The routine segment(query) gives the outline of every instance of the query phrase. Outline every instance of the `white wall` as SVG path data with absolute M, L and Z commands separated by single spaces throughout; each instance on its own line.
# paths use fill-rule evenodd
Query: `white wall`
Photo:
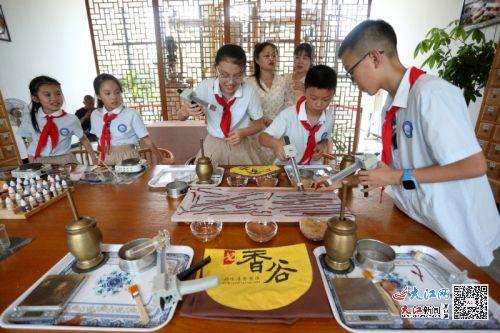
M 459 18 L 464 0 L 372 0 L 370 19 L 383 19 L 393 26 L 396 32 L 398 40 L 398 54 L 405 67 L 414 66 L 420 67 L 426 57 L 420 54 L 415 59 L 413 55 L 415 48 L 419 42 L 425 38 L 428 31 L 433 27 L 445 28 L 450 22 Z M 358 146 L 358 151 L 380 151 L 381 147 L 380 142 L 369 134 L 380 135 L 380 115 L 381 107 L 385 101 L 386 93 L 382 91 L 372 97 L 364 93 L 362 98 L 363 116 L 361 126 L 361 140 Z M 481 106 L 482 98 L 478 98 L 476 102 L 469 105 L 469 113 L 471 120 L 475 125 Z M 499 40 L 499 25 L 482 28 L 488 40 Z M 432 74 L 437 75 L 437 69 L 430 70 L 426 65 L 423 69 Z
M 12 42 L 0 41 L 0 88 L 4 98 L 19 98 L 29 103 L 30 99 L 28 85 L 31 79 L 39 75 L 48 75 L 58 80 L 62 85 L 66 105 L 64 109 L 68 112 L 73 113 L 79 108 L 83 106 L 82 101 L 85 94 L 93 94 L 92 82 L 96 74 L 85 4 L 85 0 L 0 0 L 10 34 Z

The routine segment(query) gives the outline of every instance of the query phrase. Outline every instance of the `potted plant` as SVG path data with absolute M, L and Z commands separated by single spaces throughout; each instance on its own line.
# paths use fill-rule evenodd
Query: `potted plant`
M 414 58 L 420 53 L 425 54 L 430 53 L 427 59 L 423 62 L 422 67 L 428 65 L 430 69 L 437 68 L 439 76 L 462 89 L 467 105 L 472 101 L 481 96 L 481 89 L 485 86 L 493 59 L 495 52 L 495 43 L 492 41 L 486 41 L 484 34 L 480 29 L 472 29 L 467 31 L 459 25 L 459 20 L 454 20 L 445 29 L 433 28 L 427 33 L 426 38 L 417 45 L 414 52 Z

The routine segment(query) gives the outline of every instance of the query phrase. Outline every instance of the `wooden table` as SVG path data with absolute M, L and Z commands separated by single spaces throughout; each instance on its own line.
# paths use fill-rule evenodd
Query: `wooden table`
M 120 244 L 141 237 L 152 237 L 161 229 L 169 229 L 173 244 L 191 246 L 195 251 L 194 261 L 201 260 L 204 247 L 237 249 L 257 247 L 259 245 L 246 237 L 243 224 L 225 224 L 220 236 L 210 243 L 201 243 L 192 236 L 188 224 L 174 224 L 169 221 L 174 209 L 173 203 L 167 200 L 164 192 L 152 191 L 148 190 L 147 183 L 153 173 L 151 169 L 131 185 L 78 185 L 73 195 L 80 214 L 94 216 L 103 234 L 104 242 Z M 72 218 L 70 208 L 66 200 L 61 200 L 42 212 L 31 217 L 27 220 L 3 220 L 10 236 L 25 237 L 34 237 L 34 241 L 0 262 L 0 311 L 2 311 L 68 252 L 65 242 L 65 226 Z M 378 201 L 378 192 L 365 199 L 359 190 L 355 189 L 349 193 L 347 205 L 356 216 L 358 227 L 358 238 L 374 238 L 393 245 L 423 245 L 435 248 L 442 253 L 459 268 L 468 270 L 470 277 L 490 285 L 489 292 L 496 301 L 500 301 L 500 289 L 495 281 L 468 260 L 450 245 L 426 227 L 413 221 L 395 207 L 390 197 L 385 196 L 382 205 Z M 257 330 L 263 332 L 343 332 L 343 330 L 333 318 L 329 319 L 300 319 L 294 325 L 236 323 L 220 321 L 191 319 L 179 316 L 178 310 L 172 321 L 161 331 L 170 332 L 249 332 Z M 310 251 L 323 244 L 309 241 L 302 236 L 297 224 L 282 224 L 276 237 L 265 245 L 270 247 L 304 243 Z

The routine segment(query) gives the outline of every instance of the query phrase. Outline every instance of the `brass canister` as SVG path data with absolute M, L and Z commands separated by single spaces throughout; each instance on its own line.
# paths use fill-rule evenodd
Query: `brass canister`
M 70 192 L 68 190 L 68 199 L 75 219 L 65 226 L 67 235 L 66 238 L 66 243 L 70 252 L 75 256 L 76 260 L 75 266 L 76 270 L 85 271 L 89 271 L 95 268 L 101 264 L 105 258 L 101 251 L 102 234 L 101 233 L 97 226 L 95 218 L 87 216 L 79 216 L 77 212 Z
M 211 179 L 213 172 L 213 167 L 210 158 L 206 157 L 204 153 L 203 139 L 200 139 L 201 151 L 201 156 L 197 161 L 195 170 L 200 184 L 207 184 L 211 183 Z
M 357 232 L 357 227 L 354 221 L 347 220 L 344 215 L 345 210 L 347 187 L 347 182 L 343 180 L 342 195 L 342 199 L 340 212 L 340 216 L 330 218 L 327 223 L 327 229 L 324 236 L 324 243 L 326 251 L 325 262 L 327 266 L 334 270 L 339 272 L 349 270 L 352 264 L 350 259 L 352 256 L 356 246 L 357 239 L 356 230 Z

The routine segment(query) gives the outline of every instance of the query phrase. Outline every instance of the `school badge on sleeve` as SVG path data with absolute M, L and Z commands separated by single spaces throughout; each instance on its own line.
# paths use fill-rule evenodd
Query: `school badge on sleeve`
M 235 250 L 221 249 L 205 249 L 205 257 L 210 256 L 212 260 L 203 270 L 203 276 L 218 275 L 219 279 L 219 286 L 205 291 L 213 300 L 225 306 L 241 310 L 271 310 L 286 306 L 300 298 L 311 287 L 313 274 L 310 260 L 304 243 L 282 247 Z

